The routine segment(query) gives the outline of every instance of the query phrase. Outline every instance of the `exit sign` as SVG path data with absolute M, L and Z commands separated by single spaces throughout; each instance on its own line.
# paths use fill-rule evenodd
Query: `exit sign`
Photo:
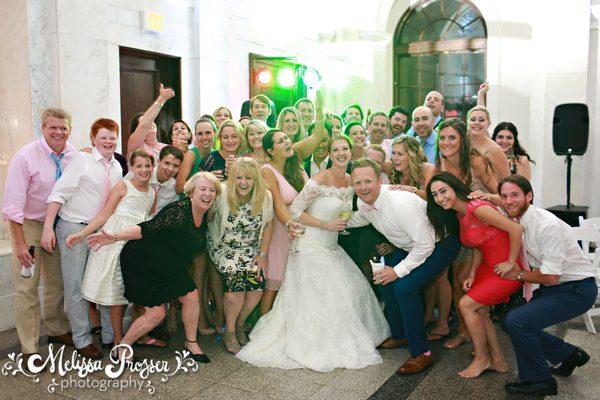
M 165 17 L 161 14 L 154 11 L 148 11 L 144 10 L 146 11 L 142 11 L 142 30 L 147 33 L 160 34 L 164 32 L 164 23 Z

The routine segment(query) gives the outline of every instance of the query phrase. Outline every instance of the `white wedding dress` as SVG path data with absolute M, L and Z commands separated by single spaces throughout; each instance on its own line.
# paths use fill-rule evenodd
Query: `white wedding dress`
M 271 311 L 260 319 L 250 334 L 250 342 L 235 356 L 244 361 L 258 366 L 289 369 L 304 368 L 325 372 L 338 368 L 356 369 L 383 362 L 375 347 L 390 335 L 389 327 L 371 287 L 359 269 L 337 243 L 338 233 L 307 226 L 305 235 L 298 242 L 297 248 L 300 253 L 290 253 L 283 283 Z M 353 192 L 351 188 L 340 188 L 322 186 L 310 180 L 289 208 L 293 218 L 298 218 L 303 211 L 326 222 L 338 218 L 340 207 L 345 202 L 351 202 Z

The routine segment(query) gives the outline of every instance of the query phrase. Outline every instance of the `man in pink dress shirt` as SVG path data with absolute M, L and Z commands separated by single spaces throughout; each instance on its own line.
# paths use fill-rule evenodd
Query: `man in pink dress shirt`
M 16 153 L 10 163 L 2 207 L 4 221 L 9 221 L 12 235 L 13 259 L 13 266 L 15 285 L 15 307 L 17 331 L 26 360 L 39 351 L 40 319 L 40 306 L 37 289 L 43 275 L 44 317 L 49 343 L 73 345 L 68 322 L 63 305 L 64 295 L 59 252 L 49 253 L 42 249 L 40 243 L 47 206 L 46 200 L 64 167 L 76 152 L 75 148 L 67 142 L 71 129 L 71 118 L 68 113 L 60 109 L 49 108 L 42 113 L 42 137 L 26 145 Z M 29 279 L 21 276 L 22 265 L 29 268 L 35 263 L 34 273 Z M 29 254 L 30 245 L 35 248 L 34 257 Z M 41 365 L 41 360 L 37 360 L 36 365 Z

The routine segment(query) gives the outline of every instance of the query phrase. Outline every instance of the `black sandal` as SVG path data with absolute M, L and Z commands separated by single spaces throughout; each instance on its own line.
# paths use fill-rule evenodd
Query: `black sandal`
M 184 344 L 183 349 L 189 353 L 189 357 L 193 359 L 195 361 L 201 363 L 210 363 L 210 360 L 207 355 L 203 353 L 199 354 L 195 354 L 185 347 L 185 342 L 190 343 L 197 343 L 197 340 L 191 341 L 187 339 L 184 339 Z

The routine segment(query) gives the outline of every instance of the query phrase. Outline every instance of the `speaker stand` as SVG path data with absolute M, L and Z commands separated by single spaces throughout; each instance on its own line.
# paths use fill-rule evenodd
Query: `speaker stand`
M 567 195 L 566 210 L 570 209 L 572 205 L 570 200 L 571 192 L 571 176 L 572 160 L 571 149 L 569 149 L 567 155 L 566 154 L 567 172 Z
M 559 218 L 571 226 L 579 226 L 578 218 L 581 216 L 586 220 L 587 216 L 588 206 L 576 206 L 571 204 L 571 180 L 572 158 L 572 151 L 570 148 L 566 154 L 567 172 L 567 201 L 566 205 L 560 205 L 548 208 L 547 210 L 553 213 Z

